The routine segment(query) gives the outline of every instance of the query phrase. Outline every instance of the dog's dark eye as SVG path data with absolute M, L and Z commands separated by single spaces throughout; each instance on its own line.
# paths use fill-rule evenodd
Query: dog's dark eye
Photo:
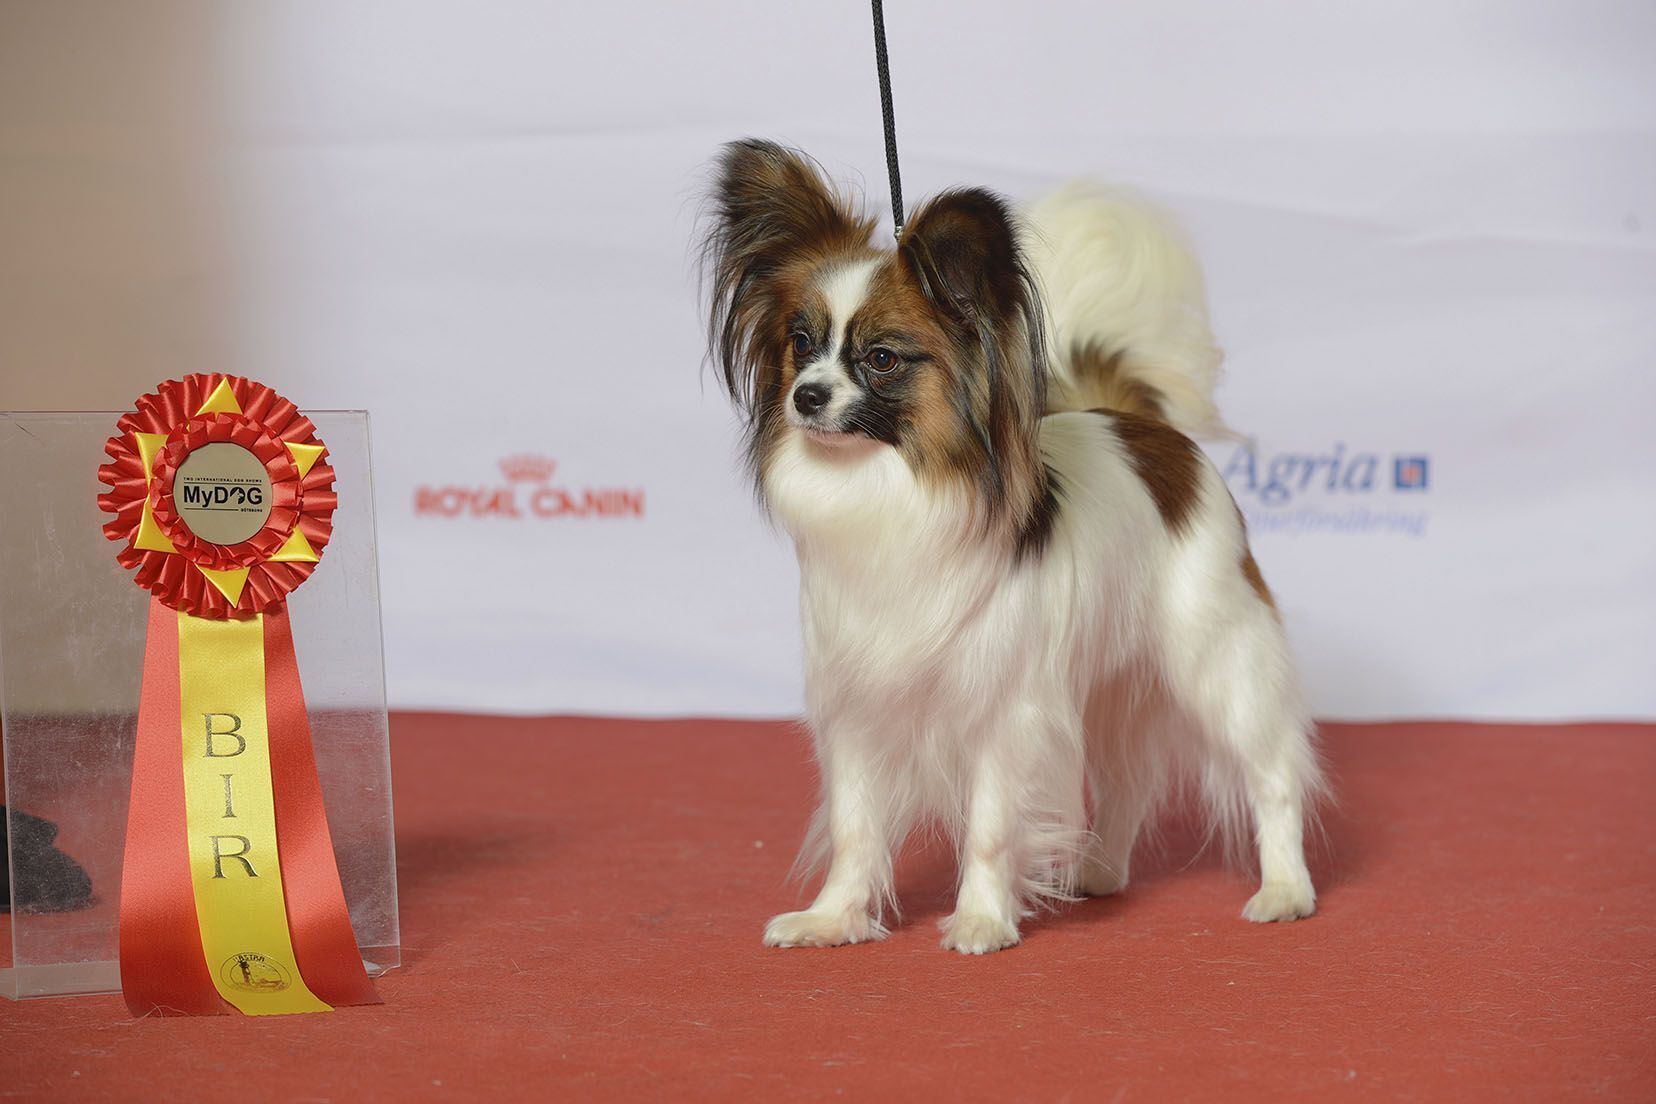
M 900 362 L 898 357 L 888 349 L 878 347 L 870 351 L 866 359 L 870 368 L 878 374 L 887 374 L 896 368 Z
M 801 358 L 807 356 L 812 348 L 811 338 L 803 332 L 796 332 L 791 335 L 792 350 L 795 356 Z

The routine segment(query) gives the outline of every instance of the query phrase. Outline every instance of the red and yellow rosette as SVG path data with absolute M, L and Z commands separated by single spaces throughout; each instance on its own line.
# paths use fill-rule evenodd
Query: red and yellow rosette
M 353 936 L 326 820 L 285 600 L 313 572 L 332 532 L 334 474 L 313 424 L 285 399 L 255 381 L 214 373 L 167 382 L 121 418 L 100 471 L 100 508 L 114 515 L 103 531 L 122 546 L 117 559 L 151 595 L 120 903 L 120 960 L 123 992 L 133 1013 L 222 1014 L 229 1006 L 254 1015 L 331 1010 L 331 1006 L 378 1003 Z

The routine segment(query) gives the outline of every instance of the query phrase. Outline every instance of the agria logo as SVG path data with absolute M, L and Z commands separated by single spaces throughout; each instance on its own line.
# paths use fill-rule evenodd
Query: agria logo
M 1431 456 L 1420 453 L 1386 453 L 1348 449 L 1344 443 L 1335 443 L 1329 450 L 1314 452 L 1266 451 L 1255 445 L 1240 446 L 1220 462 L 1221 472 L 1252 528 L 1297 535 L 1311 533 L 1399 533 L 1416 537 L 1424 535 L 1430 512 L 1421 507 L 1419 497 L 1431 488 Z

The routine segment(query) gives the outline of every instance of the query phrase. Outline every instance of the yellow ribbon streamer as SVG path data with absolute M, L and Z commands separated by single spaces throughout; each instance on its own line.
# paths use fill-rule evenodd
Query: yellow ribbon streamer
M 278 856 L 266 713 L 263 619 L 208 621 L 179 613 L 179 653 L 184 786 L 191 875 L 202 944 L 213 983 L 224 999 L 247 1015 L 269 1015 L 333 1010 L 308 990 L 298 970 L 288 929 Z

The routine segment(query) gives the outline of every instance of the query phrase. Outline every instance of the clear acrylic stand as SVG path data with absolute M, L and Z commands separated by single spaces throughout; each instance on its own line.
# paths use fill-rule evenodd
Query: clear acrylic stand
M 12 910 L 0 916 L 0 996 L 15 998 L 118 991 L 118 899 L 149 595 L 115 562 L 116 545 L 103 536 L 96 473 L 120 415 L 116 412 L 0 413 L 0 762 L 3 766 Z M 388 735 L 367 414 L 358 410 L 310 412 L 336 470 L 339 501 L 331 540 L 315 573 L 288 601 L 332 839 L 355 934 L 371 976 L 400 964 Z

